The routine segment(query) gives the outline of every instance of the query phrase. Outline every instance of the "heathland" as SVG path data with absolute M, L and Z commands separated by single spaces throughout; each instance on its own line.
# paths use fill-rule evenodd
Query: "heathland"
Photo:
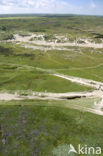
M 6 155 L 15 156 L 61 156 L 68 156 L 68 153 L 65 153 L 65 148 L 71 144 L 76 148 L 78 144 L 86 145 L 91 147 L 101 147 L 103 150 L 103 125 L 102 127 L 103 119 L 103 33 L 103 17 L 96 16 L 56 15 L 19 15 L 8 16 L 0 16 L 0 156 L 8 156 Z

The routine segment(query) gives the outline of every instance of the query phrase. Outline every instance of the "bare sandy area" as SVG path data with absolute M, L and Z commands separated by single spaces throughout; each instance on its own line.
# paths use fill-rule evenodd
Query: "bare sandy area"
M 17 94 L 13 94 L 5 93 L 0 93 L 0 100 L 8 101 L 13 100 L 22 100 Z
M 84 42 L 85 43 L 79 43 L 76 41 L 72 42 L 72 43 L 67 41 L 67 42 L 62 43 L 58 43 L 55 41 L 48 41 L 50 42 L 45 41 L 43 36 L 45 35 L 43 34 L 37 34 L 39 35 L 35 34 L 31 34 L 31 36 L 26 36 L 24 37 L 17 34 L 14 34 L 14 39 L 10 40 L 6 40 L 9 42 L 14 42 L 27 43 L 31 43 L 36 45 L 38 46 L 42 45 L 40 46 L 50 46 L 54 48 L 55 50 L 55 48 L 59 48 L 59 50 L 64 47 L 65 48 L 69 46 L 80 47 L 84 47 L 99 48 L 103 48 L 103 43 L 95 43 L 89 42 L 89 41 L 85 39 Z M 35 37 L 38 37 L 39 38 L 40 36 L 41 40 L 30 40 Z M 31 47 L 32 48 L 34 49 L 38 47 L 32 46 Z M 29 46 L 25 46 L 26 48 L 30 48 L 30 45 Z

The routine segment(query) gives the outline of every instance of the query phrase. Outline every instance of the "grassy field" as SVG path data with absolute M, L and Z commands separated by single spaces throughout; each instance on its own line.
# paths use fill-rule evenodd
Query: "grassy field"
M 94 147 L 99 146 L 103 149 L 103 138 L 102 140 L 103 134 L 103 127 L 101 126 L 103 121 L 103 117 L 99 116 L 89 113 L 83 112 L 76 110 L 64 107 L 66 101 L 62 102 L 54 101 L 47 101 L 35 100 L 37 101 L 29 100 L 31 101 L 28 100 L 24 101 L 12 101 L 8 103 L 4 102 L 0 102 L 1 106 L 0 107 L 0 141 L 1 139 L 0 148 L 1 154 L 2 156 L 11 155 L 18 155 L 22 156 L 23 155 L 27 156 L 30 155 L 55 156 L 59 156 L 56 151 L 57 150 L 58 152 L 58 147 L 61 146 L 68 144 L 73 144 L 76 149 L 78 143 L 85 145 L 92 146 Z M 69 101 L 68 105 L 73 102 Z M 5 140 L 5 144 L 3 144 L 3 140 Z M 76 103 L 80 103 L 80 100 L 79 102 Z M 27 106 L 24 105 L 27 104 Z M 60 102 L 60 107 L 59 105 Z M 95 123 L 96 120 L 96 125 Z
M 41 72 L 34 69 L 35 70 L 32 70 L 22 69 L 22 67 L 19 69 L 10 69 L 9 66 L 3 65 L 0 65 L 0 72 L 1 73 L 0 80 L 0 89 L 1 91 L 5 89 L 6 90 L 11 90 L 15 92 L 15 91 L 20 90 L 29 90 L 41 92 L 54 92 L 61 93 L 61 92 L 84 91 L 93 90 L 89 87 L 87 87 L 74 83 L 73 83 L 67 80 L 65 80 L 61 78 L 55 77 L 46 73 L 47 72 Z M 2 68 L 1 68 L 2 66 L 4 67 Z
M 44 51 L 29 49 L 29 50 L 23 47 L 20 47 L 20 45 L 13 44 L 9 43 L 5 44 L 5 43 L 1 45 L 0 56 L 0 64 L 7 64 L 8 67 L 8 64 L 16 65 L 18 66 L 25 65 L 47 69 L 54 70 L 60 73 L 69 75 L 74 76 L 82 77 L 84 78 L 91 79 L 103 82 L 103 74 L 102 70 L 103 66 L 103 50 L 101 49 L 83 48 L 79 48 L 69 47 L 69 51 L 61 51 L 53 50 L 44 52 Z M 1 65 L 1 69 L 2 69 L 2 65 Z
M 0 70 L 1 74 L 0 79 L 0 90 L 6 89 L 9 90 L 29 90 L 38 91 L 57 92 L 66 92 L 79 91 L 83 91 L 92 90 L 91 88 L 79 85 L 63 79 L 61 78 L 55 77 L 46 72 L 36 70 L 35 66 L 36 67 L 38 67 L 55 70 L 58 68 L 56 67 L 60 68 L 60 64 L 62 68 L 63 67 L 64 57 L 67 53 L 67 52 L 62 53 L 58 51 L 52 51 L 44 53 L 45 52 L 30 50 L 26 49 L 14 44 L 2 44 L 0 54 Z M 70 62 L 66 61 L 65 60 L 64 67 L 67 66 L 69 67 Z M 71 51 L 70 54 L 71 56 Z
M 10 45 L 11 46 L 7 45 L 1 47 L 0 64 L 0 74 L 1 72 L 0 79 L 0 89 L 1 91 L 5 89 L 6 90 L 14 90 L 12 91 L 20 90 L 27 90 L 38 91 L 57 92 L 65 92 L 80 91 L 84 91 L 93 90 L 89 87 L 87 87 L 77 84 L 73 83 L 69 81 L 51 75 L 47 72 L 39 71 L 34 67 L 40 67 L 44 64 L 46 67 L 49 66 L 49 63 L 54 66 L 55 64 L 51 62 L 48 61 L 50 60 L 46 60 L 47 58 L 44 54 L 38 51 L 32 51 L 31 49 L 31 52 L 26 49 L 18 47 L 19 46 L 12 47 L 14 46 L 10 44 Z

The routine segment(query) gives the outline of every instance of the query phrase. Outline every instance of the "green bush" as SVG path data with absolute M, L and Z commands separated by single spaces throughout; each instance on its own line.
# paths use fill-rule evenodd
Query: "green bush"
M 0 40 L 10 40 L 14 38 L 13 34 L 0 34 Z

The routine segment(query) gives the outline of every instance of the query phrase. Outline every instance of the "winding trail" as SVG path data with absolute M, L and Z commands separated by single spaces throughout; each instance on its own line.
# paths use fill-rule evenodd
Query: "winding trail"
M 89 98 L 87 97 L 96 97 L 97 93 L 99 94 L 97 95 L 100 95 L 100 91 L 95 91 L 91 92 L 78 92 L 62 93 L 52 93 L 48 92 L 50 93 L 42 92 L 32 92 L 30 96 L 29 94 L 27 95 L 19 95 L 16 91 L 15 94 L 7 93 L 0 93 L 0 100 L 10 101 L 11 100 L 15 100 L 30 99 L 41 99 L 45 100 L 49 99 L 53 100 L 57 99 L 57 100 L 72 99 L 85 97 Z
M 46 100 L 71 100 L 77 98 L 77 99 L 80 98 L 93 98 L 100 97 L 100 99 L 102 95 L 102 100 L 98 103 L 95 102 L 93 108 L 89 108 L 82 106 L 74 104 L 76 105 L 70 105 L 66 103 L 67 104 L 63 107 L 66 107 L 80 110 L 93 113 L 95 114 L 102 115 L 103 117 L 103 111 L 100 109 L 103 108 L 103 92 L 101 91 L 94 91 L 92 92 L 77 92 L 73 93 L 75 92 L 69 93 L 52 93 L 36 92 L 32 92 L 32 94 L 30 95 L 20 95 L 16 93 L 15 94 L 5 93 L 0 93 L 0 100 L 3 101 L 19 100 L 33 99 Z
M 103 83 L 101 82 L 96 81 L 82 78 L 72 76 L 62 75 L 64 74 L 60 74 L 56 73 L 58 74 L 52 74 L 55 76 L 68 80 L 72 82 L 78 83 L 86 86 L 93 87 L 93 88 L 98 89 L 100 86 L 103 90 Z
M 72 82 L 78 83 L 82 85 L 88 86 L 93 88 L 103 90 L 103 83 L 101 82 L 88 79 L 78 77 L 70 76 L 58 73 L 59 72 L 55 72 L 55 70 L 51 70 L 39 68 L 35 68 L 38 70 L 47 72 L 52 75 L 58 77 L 68 80 Z
M 103 115 L 103 110 L 102 112 L 103 104 L 103 83 L 101 82 L 96 81 L 82 78 L 71 76 L 65 75 L 58 73 L 53 70 L 44 69 L 30 66 L 24 65 L 22 67 L 18 67 L 20 68 L 24 67 L 28 69 L 36 69 L 38 70 L 47 72 L 47 73 L 52 75 L 58 77 L 68 80 L 72 82 L 78 83 L 82 85 L 89 86 L 95 89 L 94 90 L 93 92 L 80 92 L 64 93 L 54 93 L 38 92 L 31 92 L 33 93 L 29 95 L 29 94 L 25 96 L 17 94 L 17 93 L 12 94 L 6 93 L 0 93 L 0 100 L 8 101 L 12 100 L 16 100 L 33 99 L 50 100 L 67 100 L 79 98 L 94 98 L 98 97 L 102 99 L 99 103 L 94 103 L 94 107 L 93 109 L 84 107 L 80 106 L 74 108 L 77 109 L 82 108 L 79 110 L 83 110 L 91 112 L 99 115 Z
M 12 94 L 6 92 L 2 93 L 0 93 L 0 98 L 1 102 L 2 100 L 6 101 L 15 100 L 34 99 L 49 100 L 66 100 L 78 98 L 94 98 L 98 97 L 102 100 L 98 102 L 99 103 L 94 102 L 94 106 L 93 110 L 92 108 L 83 107 L 78 105 L 70 106 L 69 105 L 66 107 L 72 107 L 72 108 L 81 110 L 97 114 L 103 116 L 103 110 L 102 112 L 103 106 L 103 83 L 101 82 L 96 81 L 82 78 L 78 77 L 70 76 L 61 74 L 54 71 L 40 68 L 37 68 L 30 66 L 25 65 L 21 67 L 18 67 L 18 69 L 24 67 L 29 70 L 30 69 L 34 69 L 34 68 L 38 70 L 47 72 L 47 73 L 52 75 L 58 77 L 83 85 L 88 86 L 94 88 L 94 91 L 92 92 L 83 92 L 65 93 L 51 93 L 33 92 L 31 93 L 33 94 L 24 96 L 16 93 Z M 15 34 L 14 35 L 15 39 L 11 40 L 7 40 L 6 42 L 12 42 L 20 44 L 26 48 L 29 48 L 43 50 L 45 51 L 54 49 L 59 50 L 69 50 L 68 46 L 77 47 L 82 47 L 99 48 L 103 48 L 103 43 L 98 44 L 89 42 L 81 43 L 74 42 L 72 43 L 68 42 L 64 43 L 50 42 L 46 42 L 44 39 L 40 41 L 40 40 L 31 41 L 30 39 L 36 36 L 35 35 L 35 34 L 30 36 L 24 37 L 19 36 L 21 35 Z M 87 69 L 90 68 L 97 68 L 103 65 L 103 64 L 98 65 L 93 67 L 86 67 Z M 31 44 L 33 45 L 28 45 Z

